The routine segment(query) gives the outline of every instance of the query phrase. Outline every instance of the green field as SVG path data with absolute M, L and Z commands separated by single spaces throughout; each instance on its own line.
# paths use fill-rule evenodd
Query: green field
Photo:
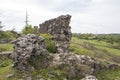
M 74 53 L 79 54 L 81 54 L 88 55 L 92 57 L 97 57 L 103 59 L 105 58 L 106 60 L 107 58 L 111 60 L 110 58 L 112 58 L 116 56 L 116 57 L 119 56 L 120 56 L 120 49 L 116 49 L 111 47 L 112 44 L 102 41 L 92 40 L 87 40 L 81 39 L 74 37 L 73 37 L 71 41 L 70 48 L 69 47 L 70 51 L 76 52 Z
M 97 59 L 104 61 L 102 62 L 107 61 L 108 61 L 116 63 L 118 63 L 119 65 L 120 61 L 120 49 L 116 49 L 111 47 L 113 44 L 102 41 L 93 40 L 89 40 L 81 39 L 74 37 L 73 36 L 71 42 L 70 47 L 70 51 L 75 52 L 77 54 L 88 55 L 92 57 L 99 58 Z M 102 71 L 97 74 L 96 75 L 99 80 L 120 80 L 120 69 L 115 69 L 117 70 L 112 70 Z

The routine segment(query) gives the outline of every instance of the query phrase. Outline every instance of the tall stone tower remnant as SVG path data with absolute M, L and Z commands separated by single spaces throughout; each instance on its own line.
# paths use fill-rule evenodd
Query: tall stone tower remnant
M 67 52 L 70 44 L 70 42 L 72 35 L 71 31 L 71 27 L 69 26 L 71 17 L 70 15 L 62 15 L 58 17 L 50 20 L 46 21 L 38 26 L 41 27 L 39 29 L 39 31 L 41 34 L 48 33 L 46 34 L 50 34 L 54 37 L 52 39 L 54 40 L 56 44 L 55 44 L 57 51 L 57 53 L 63 53 Z

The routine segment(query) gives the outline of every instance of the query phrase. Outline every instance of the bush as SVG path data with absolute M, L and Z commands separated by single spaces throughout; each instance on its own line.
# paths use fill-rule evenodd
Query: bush
M 7 30 L 9 31 L 0 31 L 0 39 L 9 39 L 13 40 L 17 38 L 18 37 L 19 37 L 18 33 L 14 31 L 14 34 L 13 31 Z
M 0 47 L 0 52 L 7 51 L 7 49 L 2 47 Z
M 46 48 L 48 51 L 48 52 L 52 53 L 56 53 L 56 50 L 55 43 L 52 39 L 52 35 L 48 34 L 41 34 L 39 35 L 45 38 L 46 45 L 47 44 Z
M 31 33 L 32 34 L 36 34 L 35 27 L 34 29 L 31 25 L 27 25 L 23 28 L 22 32 L 23 34 L 27 34 Z
M 0 68 L 8 66 L 12 63 L 12 60 L 11 60 L 6 57 L 1 57 L 0 62 Z

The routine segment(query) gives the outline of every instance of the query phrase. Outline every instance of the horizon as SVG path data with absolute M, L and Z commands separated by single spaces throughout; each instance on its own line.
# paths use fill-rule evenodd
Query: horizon
M 29 18 L 29 24 L 31 24 L 33 26 L 37 26 L 47 20 L 58 17 L 58 16 L 63 15 L 69 14 L 72 16 L 70 25 L 71 27 L 72 33 L 91 33 L 96 34 L 94 33 L 100 34 L 104 33 L 105 34 L 116 34 L 116 33 L 120 34 L 120 23 L 119 25 L 120 17 L 120 13 L 119 8 L 120 10 L 120 4 L 119 6 L 120 1 L 118 0 L 79 0 L 65 0 L 67 1 L 61 0 L 56 0 L 58 1 L 52 0 L 51 1 L 47 0 L 42 1 L 36 0 L 16 0 L 18 1 L 10 0 L 0 0 L 1 1 L 0 6 L 0 21 L 2 21 L 2 25 L 5 25 L 4 30 L 10 30 L 14 29 L 18 32 L 20 32 L 23 28 L 25 26 L 25 22 L 26 10 L 27 10 Z

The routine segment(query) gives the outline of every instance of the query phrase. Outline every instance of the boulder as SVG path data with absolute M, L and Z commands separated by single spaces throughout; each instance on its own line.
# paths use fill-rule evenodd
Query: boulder
M 33 57 L 45 55 L 47 53 L 46 49 L 46 45 L 43 37 L 38 36 L 33 34 L 28 34 L 28 35 L 21 37 L 16 40 L 14 44 L 14 51 L 12 55 L 12 57 L 14 61 L 14 67 L 15 67 L 21 71 L 24 71 L 22 72 L 26 71 L 30 72 L 33 71 L 34 67 L 31 65 L 30 65 L 29 61 L 30 59 L 31 63 L 35 63 L 33 59 Z

